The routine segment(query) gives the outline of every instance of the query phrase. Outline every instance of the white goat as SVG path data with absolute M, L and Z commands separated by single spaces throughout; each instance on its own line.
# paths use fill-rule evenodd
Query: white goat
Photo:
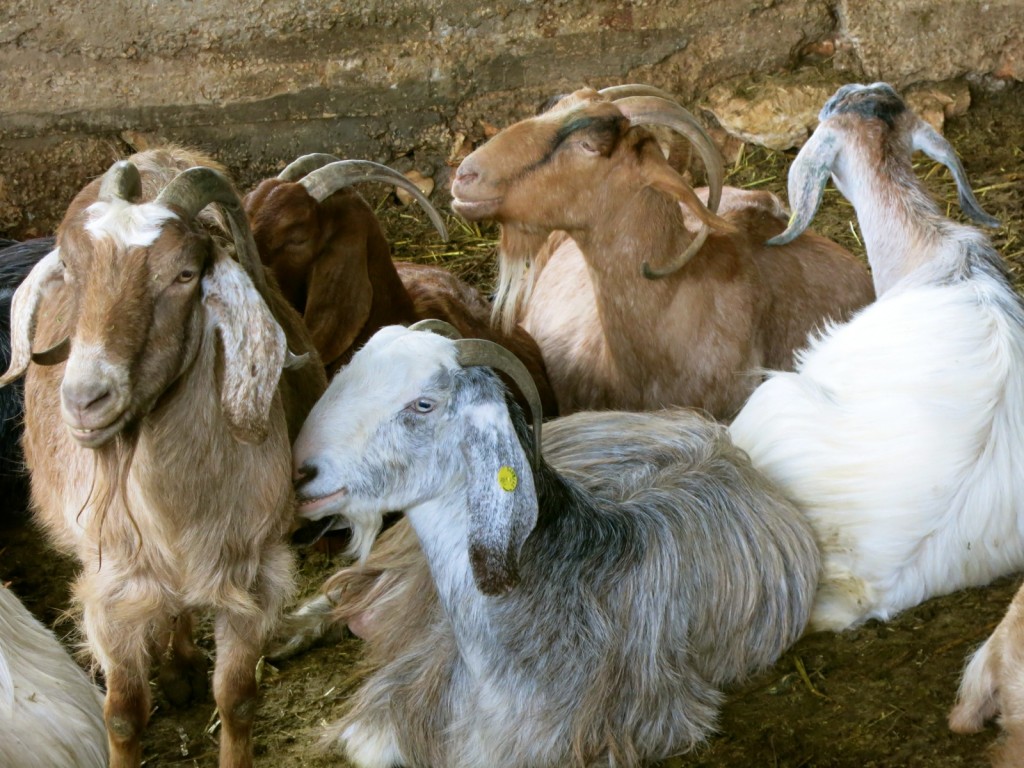
M 929 598 L 1024 568 L 1024 532 L 1020 523 L 1024 486 L 1018 462 L 1024 453 L 1024 305 L 1009 284 L 1002 261 L 981 232 L 943 217 L 912 171 L 911 154 L 918 148 L 950 167 L 958 184 L 962 209 L 987 225 L 996 223 L 979 209 L 952 147 L 910 111 L 887 84 L 843 86 L 823 107 L 818 128 L 799 153 L 788 174 L 793 221 L 779 243 L 799 233 L 813 217 L 829 175 L 856 209 L 879 298 L 844 325 L 833 326 L 800 355 L 795 373 L 775 373 L 757 389 L 730 428 L 733 439 L 809 516 L 823 550 L 824 571 L 811 626 L 839 630 L 874 616 L 883 619 Z
M 184 149 L 150 150 L 117 164 L 82 190 L 72 202 L 58 231 L 57 248 L 38 263 L 18 290 L 13 301 L 11 365 L 0 386 L 26 372 L 24 446 L 36 516 L 56 545 L 76 555 L 83 567 L 75 587 L 88 644 L 106 676 L 105 715 L 113 768 L 128 768 L 141 764 L 141 734 L 150 716 L 149 667 L 171 645 L 172 656 L 160 674 L 166 696 L 177 704 L 206 687 L 205 657 L 191 639 L 193 609 L 214 608 L 217 655 L 213 686 L 221 718 L 221 768 L 248 768 L 252 763 L 251 737 L 257 696 L 255 667 L 265 641 L 292 589 L 292 555 L 285 541 L 293 518 L 289 426 L 295 431 L 326 384 L 322 367 L 300 318 L 267 279 L 255 252 L 238 195 L 209 159 Z M 283 372 L 289 344 L 312 358 L 304 366 Z M 47 352 L 31 355 L 32 343 L 61 340 Z M 231 230 L 222 217 L 204 209 L 212 202 L 223 204 Z
M 473 366 L 500 365 L 521 386 L 530 387 L 528 370 L 501 347 L 478 339 L 456 340 L 392 325 L 378 332 L 338 375 L 311 414 L 294 446 L 301 514 L 312 519 L 339 513 L 355 526 L 354 546 L 364 557 L 386 510 L 404 509 L 422 545 L 437 592 L 409 596 L 410 610 L 390 610 L 376 633 L 398 652 L 355 695 L 350 712 L 335 730 L 349 758 L 359 766 L 508 767 L 635 765 L 684 751 L 702 740 L 714 725 L 723 685 L 773 662 L 803 632 L 818 574 L 818 554 L 808 525 L 790 503 L 730 444 L 725 428 L 692 411 L 582 413 L 544 425 L 546 461 L 533 445 L 526 421 L 493 371 Z
M 0 583 L 0 764 L 5 768 L 53 768 L 60 766 L 79 768 L 106 768 L 108 755 L 102 695 L 49 630 L 36 620 L 12 592 Z

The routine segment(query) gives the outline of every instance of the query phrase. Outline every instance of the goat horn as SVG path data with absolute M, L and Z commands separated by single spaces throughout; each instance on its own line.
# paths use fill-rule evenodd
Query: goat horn
M 103 175 L 98 196 L 100 201 L 111 201 L 115 199 L 120 199 L 130 202 L 141 196 L 141 178 L 137 167 L 129 161 L 123 160 L 113 164 Z
M 711 230 L 708 225 L 702 224 L 700 229 L 687 248 L 670 262 L 667 266 L 657 269 L 652 268 L 647 260 L 642 263 L 642 273 L 645 278 L 651 280 L 663 278 L 673 274 L 683 267 L 700 249 L 704 244 Z
M 618 99 L 635 96 L 651 96 L 661 98 L 669 101 L 676 102 L 676 97 L 666 91 L 653 86 L 641 84 L 624 84 L 622 85 L 611 86 L 598 90 L 599 94 L 606 96 L 609 100 L 614 101 Z
M 444 242 L 448 241 L 448 232 L 440 215 L 414 183 L 397 171 L 385 165 L 368 160 L 339 160 L 324 166 L 308 174 L 298 182 L 318 201 L 322 201 L 342 188 L 359 182 L 372 181 L 401 187 L 414 197 L 427 214 Z
M 714 213 L 718 211 L 724 179 L 724 169 L 721 156 L 706 131 L 692 114 L 673 100 L 655 96 L 634 96 L 615 100 L 615 104 L 630 121 L 631 125 L 639 126 L 648 125 L 660 125 L 671 129 L 687 138 L 696 149 L 705 167 L 709 191 L 707 208 Z
M 195 218 L 201 210 L 211 203 L 217 203 L 223 206 L 231 228 L 238 260 L 262 295 L 267 295 L 267 284 L 264 268 L 259 258 L 247 218 L 238 195 L 229 180 L 221 173 L 213 168 L 198 166 L 181 172 L 165 186 L 156 199 L 157 203 L 166 206 L 174 206 L 180 209 L 190 218 Z
M 71 346 L 70 337 L 65 336 L 61 341 L 44 351 L 32 353 L 31 358 L 33 363 L 43 366 L 52 366 L 66 361 L 70 354 Z
M 463 335 L 452 325 L 442 320 L 430 318 L 418 321 L 409 326 L 409 330 L 422 331 L 428 331 L 452 339 L 461 339 Z
M 541 434 L 542 408 L 539 394 L 532 376 L 518 357 L 501 345 L 484 339 L 469 338 L 455 340 L 458 356 L 458 363 L 464 367 L 477 366 L 485 366 L 497 369 L 507 374 L 514 381 L 529 404 L 533 423 L 533 449 L 532 464 L 535 471 L 539 469 L 541 461 Z
M 308 363 L 310 357 L 309 353 L 305 353 L 297 355 L 286 348 L 285 353 L 285 357 L 283 365 L 283 369 L 296 369 L 301 367 Z
M 977 223 L 983 226 L 994 228 L 1001 226 L 1001 222 L 983 211 L 971 188 L 962 164 L 954 149 L 948 141 L 923 120 L 919 120 L 912 134 L 913 149 L 922 151 L 933 160 L 947 167 L 953 176 L 957 187 L 959 204 L 964 213 Z
M 718 212 L 724 180 L 724 168 L 720 154 L 704 129 L 692 114 L 672 99 L 654 94 L 631 96 L 617 99 L 614 103 L 630 121 L 631 125 L 660 125 L 671 129 L 684 136 L 695 147 L 705 167 L 709 188 L 707 209 L 713 213 Z M 702 247 L 710 233 L 710 227 L 705 223 L 685 250 L 664 267 L 655 269 L 645 261 L 642 266 L 643 276 L 648 279 L 659 279 L 673 274 L 683 267 Z
M 537 390 L 537 384 L 520 359 L 500 344 L 484 339 L 459 339 L 455 343 L 459 353 L 459 365 L 465 368 L 472 366 L 484 366 L 497 369 L 506 374 L 516 383 L 529 405 L 530 416 L 534 419 L 534 454 L 530 461 L 536 473 L 541 467 L 541 396 Z
M 341 160 L 336 156 L 324 153 L 312 153 L 301 156 L 289 164 L 278 174 L 277 178 L 283 181 L 294 182 L 299 180 L 308 174 L 326 165 Z
M 831 169 L 841 145 L 840 138 L 831 128 L 819 126 L 801 149 L 788 170 L 788 193 L 791 212 L 790 219 L 784 232 L 766 241 L 766 245 L 784 245 L 798 237 L 810 224 L 820 205 L 827 182 L 831 174 Z

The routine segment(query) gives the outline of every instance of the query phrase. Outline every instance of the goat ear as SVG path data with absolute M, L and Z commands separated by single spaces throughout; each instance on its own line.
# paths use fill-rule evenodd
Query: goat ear
M 373 288 L 368 274 L 367 243 L 355 233 L 340 234 L 326 239 L 326 245 L 313 264 L 309 278 L 304 319 L 325 367 L 329 367 L 351 347 L 369 317 L 373 295 Z
M 709 210 L 682 176 L 672 169 L 664 159 L 660 158 L 659 162 L 647 161 L 644 165 L 644 175 L 648 186 L 670 196 L 691 210 L 694 215 L 705 225 L 723 234 L 736 232 L 736 226 Z
M 270 409 L 276 393 L 287 349 L 284 331 L 275 319 L 259 292 L 241 266 L 229 258 L 223 257 L 215 260 L 210 272 L 203 280 L 203 301 L 209 318 L 220 338 L 223 358 L 220 391 L 221 407 L 234 437 L 242 442 L 261 443 L 269 432 Z
M 526 539 L 536 524 L 538 513 L 538 502 L 532 473 L 527 459 L 503 404 L 486 403 L 470 407 L 466 437 L 462 447 L 468 469 L 466 492 L 470 516 L 468 537 L 469 559 L 476 585 L 484 595 L 497 595 L 505 593 L 519 582 L 519 554 Z
M 63 268 L 60 261 L 59 250 L 55 248 L 37 263 L 22 282 L 15 292 L 11 305 L 10 362 L 8 369 L 0 379 L 0 387 L 6 386 L 24 374 L 31 358 L 31 348 L 39 307 L 44 295 L 53 286 L 63 282 Z

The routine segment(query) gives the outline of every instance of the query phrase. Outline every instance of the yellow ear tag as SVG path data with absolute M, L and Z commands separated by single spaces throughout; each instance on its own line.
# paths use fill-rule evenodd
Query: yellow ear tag
M 518 477 L 514 469 L 509 466 L 502 466 L 498 472 L 498 482 L 502 489 L 508 492 L 514 491 L 518 484 Z

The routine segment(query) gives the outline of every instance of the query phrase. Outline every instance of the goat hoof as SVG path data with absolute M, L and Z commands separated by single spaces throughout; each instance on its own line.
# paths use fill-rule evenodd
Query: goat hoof
M 193 702 L 207 698 L 209 693 L 208 663 L 205 658 L 200 656 L 193 660 L 169 660 L 161 667 L 158 677 L 158 685 L 163 695 L 172 706 L 182 708 Z

